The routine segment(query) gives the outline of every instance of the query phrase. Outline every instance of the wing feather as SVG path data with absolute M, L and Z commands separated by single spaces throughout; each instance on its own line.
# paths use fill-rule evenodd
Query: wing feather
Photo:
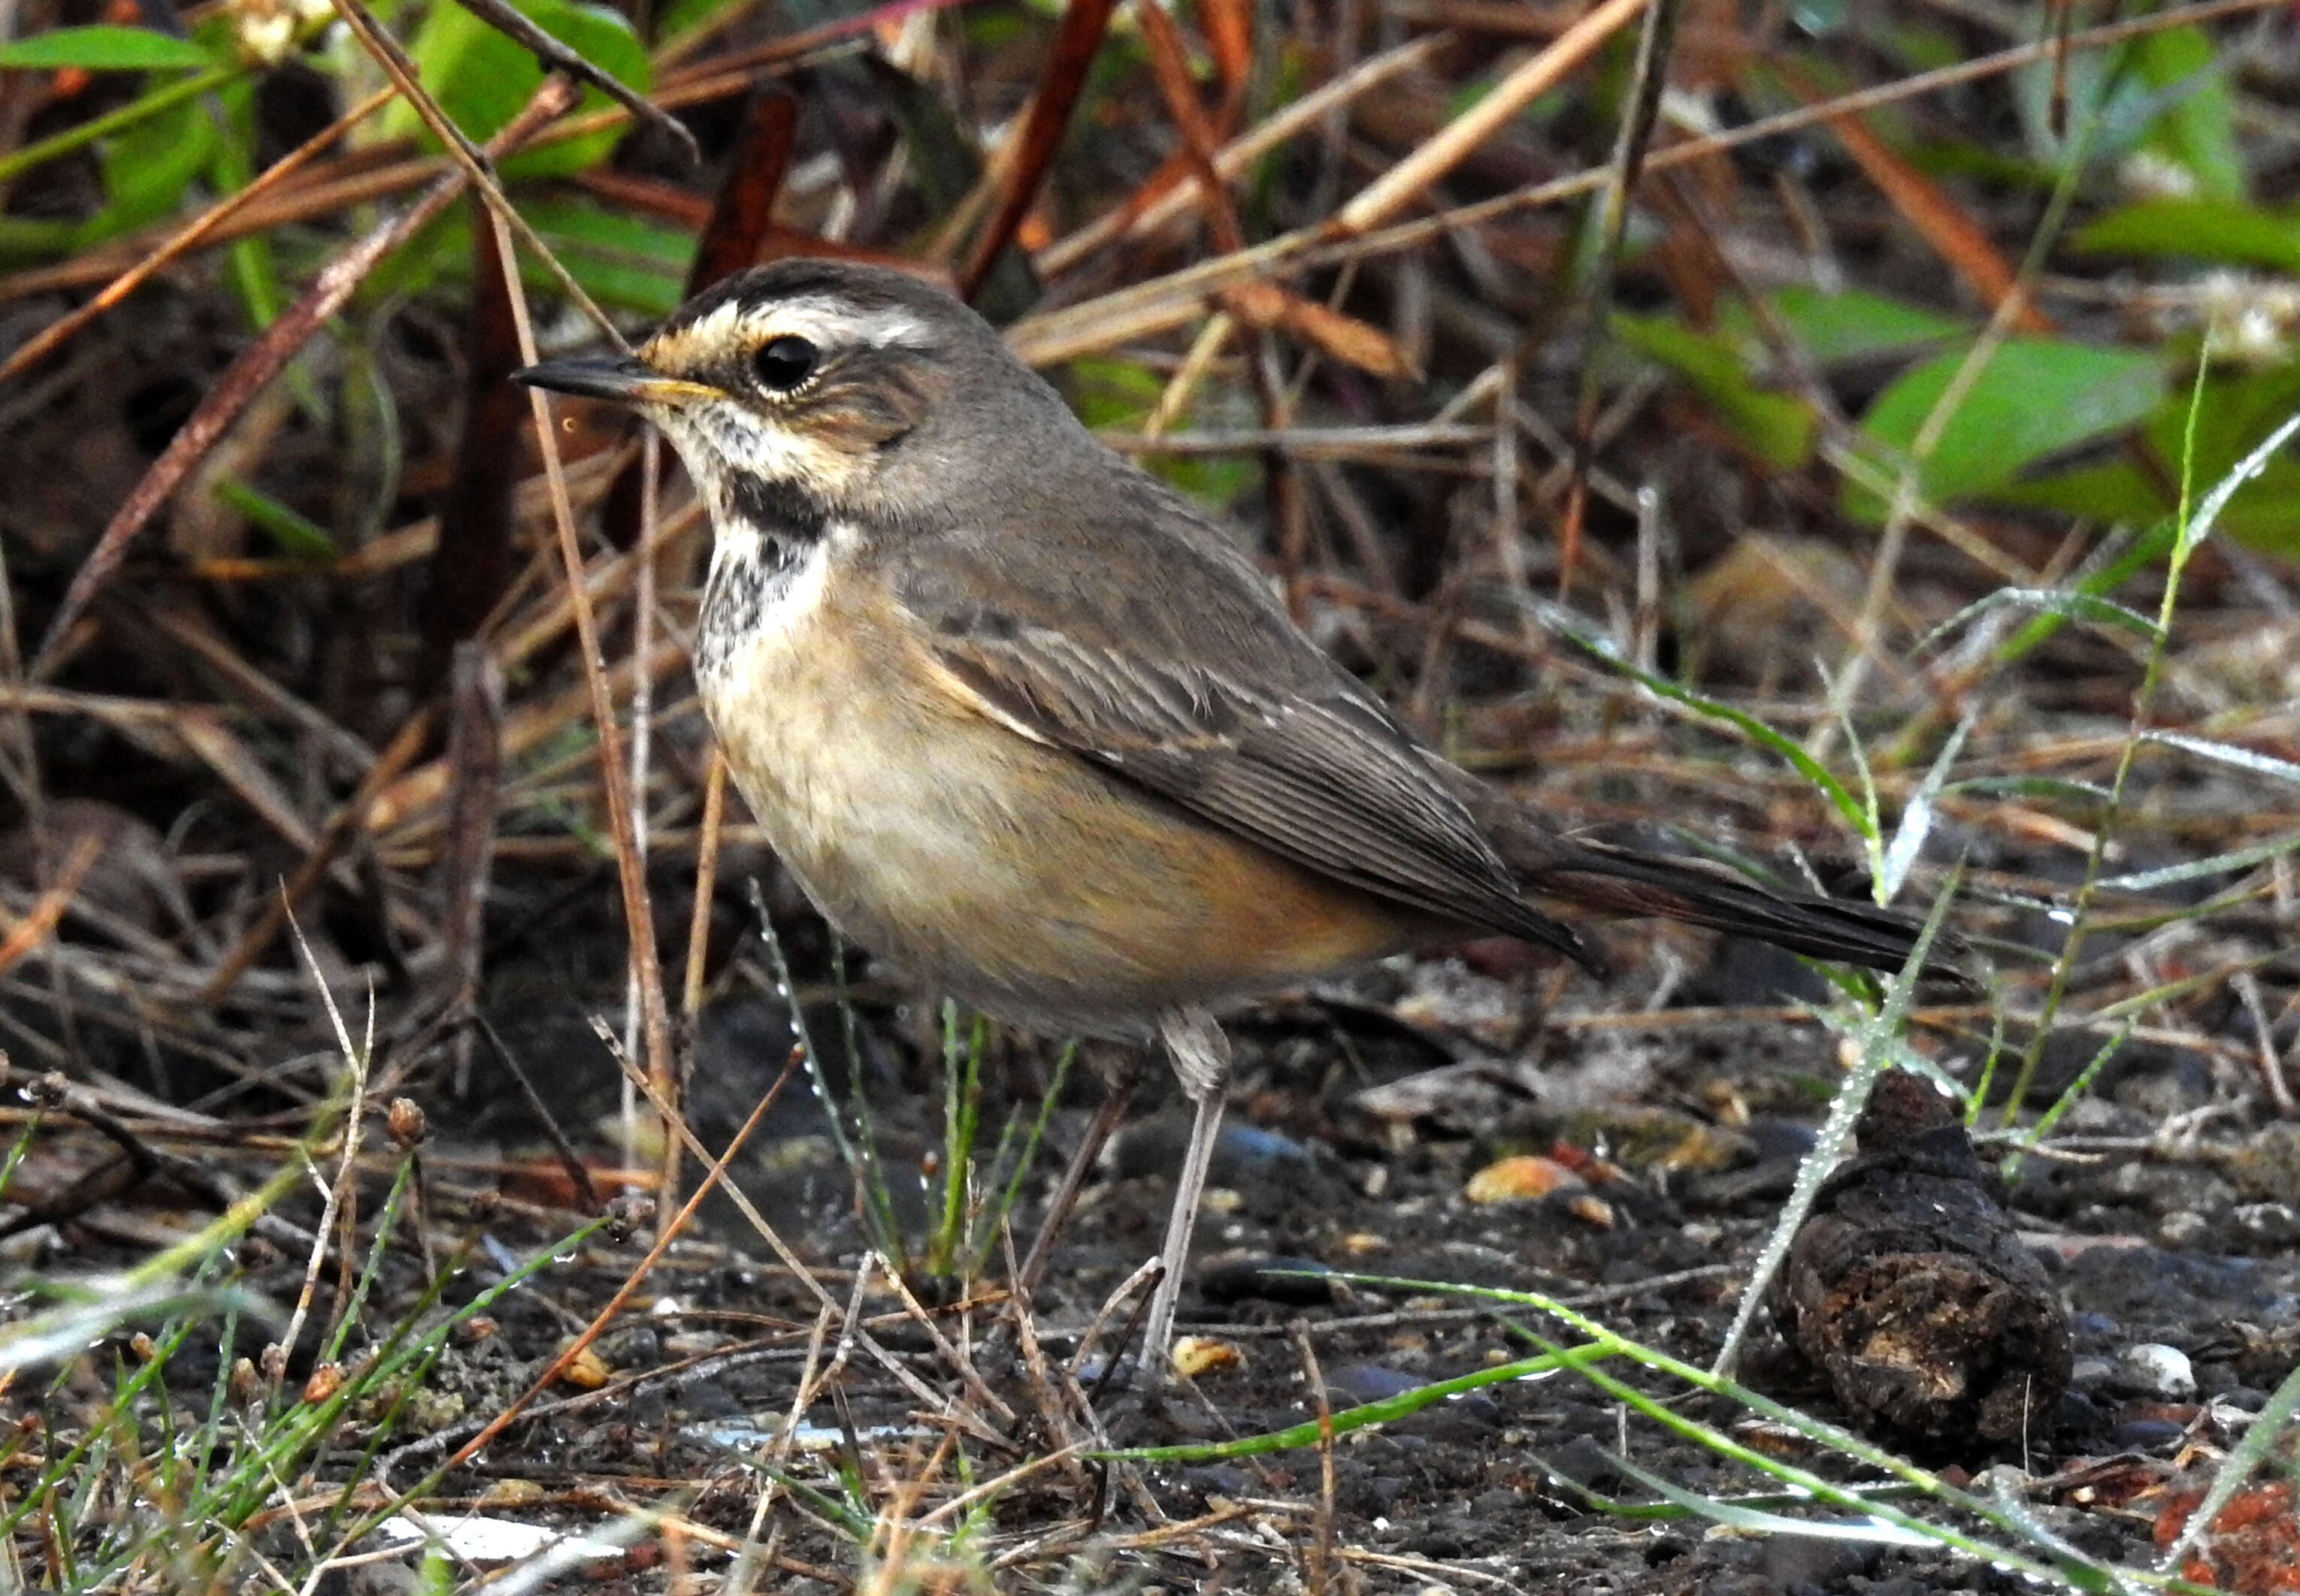
M 1441 917 L 1527 936 L 1582 959 L 1587 952 L 1571 929 L 1535 910 L 1466 808 L 1433 774 L 1427 751 L 1352 678 L 1319 652 L 1262 593 L 1243 586 L 1230 564 L 1212 563 L 1196 594 L 1179 595 L 1221 646 L 1212 652 L 1156 624 L 1168 609 L 1132 603 L 1119 615 L 1096 608 L 1096 585 L 1080 582 L 1056 594 L 1017 586 L 1012 561 L 989 562 L 971 540 L 924 539 L 904 550 L 896 595 L 920 619 L 939 664 L 1001 720 L 1278 853 L 1337 879 Z

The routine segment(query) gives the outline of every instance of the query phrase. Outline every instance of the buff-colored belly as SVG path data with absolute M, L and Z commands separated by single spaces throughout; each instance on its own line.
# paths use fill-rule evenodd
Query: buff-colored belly
M 1062 751 L 1029 741 L 937 687 L 922 652 L 831 586 L 804 623 L 764 633 L 704 680 L 704 701 L 739 789 L 812 899 L 844 934 L 973 1007 L 1049 1031 L 1140 1035 L 1161 1010 L 1248 994 L 1380 956 L 1412 941 L 1412 917 L 1147 798 Z

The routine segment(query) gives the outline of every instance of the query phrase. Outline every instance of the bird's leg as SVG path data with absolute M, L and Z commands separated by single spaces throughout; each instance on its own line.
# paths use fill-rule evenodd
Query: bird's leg
M 1150 1384 L 1162 1383 L 1170 1368 L 1170 1342 L 1196 1218 L 1222 1117 L 1231 1053 L 1225 1035 L 1212 1015 L 1201 1008 L 1170 1010 L 1160 1018 L 1160 1036 L 1183 1088 L 1196 1110 L 1190 1139 L 1177 1185 L 1161 1259 L 1164 1270 L 1152 1302 L 1144 1343 L 1143 1362 Z
M 1016 1279 L 1016 1289 L 1027 1298 L 1044 1274 L 1054 1243 L 1103 1149 L 1121 1120 L 1143 1075 L 1146 1059 L 1145 1049 L 1129 1044 L 1123 1046 L 1115 1068 L 1105 1072 L 1105 1100 L 1087 1129 L 1083 1140 L 1063 1172 L 1037 1236 Z

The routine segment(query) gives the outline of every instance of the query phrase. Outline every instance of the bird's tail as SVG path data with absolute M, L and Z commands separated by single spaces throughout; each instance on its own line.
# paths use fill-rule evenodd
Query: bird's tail
M 1726 867 L 1692 857 L 1559 835 L 1544 827 L 1516 799 L 1488 786 L 1474 808 L 1489 839 L 1531 899 L 1601 914 L 1663 918 L 1767 942 L 1800 954 L 1895 972 L 1905 966 L 1924 928 L 1921 918 L 1867 902 L 1769 887 Z M 1973 980 L 1958 961 L 1964 944 L 1944 930 L 1930 945 L 1922 975 L 1970 986 Z
M 1653 854 L 1597 842 L 1552 842 L 1541 869 L 1520 871 L 1529 895 L 1567 902 L 1587 910 L 1662 918 L 1768 942 L 1794 952 L 1896 972 L 1906 964 L 1923 929 L 1921 919 L 1871 903 L 1769 888 L 1727 869 L 1689 857 Z M 1953 960 L 1961 944 L 1946 932 L 1929 948 L 1924 976 L 1970 980 Z

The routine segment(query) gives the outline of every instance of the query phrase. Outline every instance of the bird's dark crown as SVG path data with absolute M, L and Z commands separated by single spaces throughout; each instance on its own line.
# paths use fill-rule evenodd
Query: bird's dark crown
M 848 380 L 929 361 L 979 356 L 997 348 L 997 336 L 962 304 L 929 285 L 887 268 L 801 258 L 738 273 L 682 306 L 642 348 L 639 358 L 664 378 L 701 383 L 772 407 L 804 396 L 820 378 L 843 368 Z
M 883 266 L 812 258 L 793 258 L 746 270 L 725 278 L 680 306 L 663 324 L 657 336 L 678 333 L 731 304 L 746 315 L 795 300 L 815 299 L 845 303 L 862 318 L 897 312 L 939 320 L 965 312 L 951 296 L 915 276 Z

